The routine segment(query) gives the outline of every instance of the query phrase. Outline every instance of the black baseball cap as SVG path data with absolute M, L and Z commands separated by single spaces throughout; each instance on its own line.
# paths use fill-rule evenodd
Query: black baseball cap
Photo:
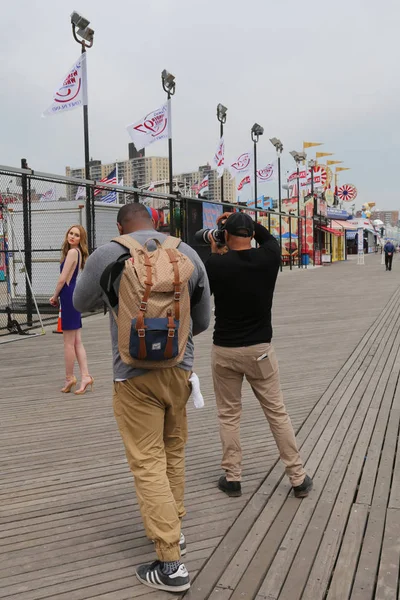
M 238 213 L 236 212 L 229 216 L 226 221 L 225 226 L 226 231 L 230 234 L 239 237 L 252 237 L 254 233 L 254 222 L 250 216 L 244 213 Z

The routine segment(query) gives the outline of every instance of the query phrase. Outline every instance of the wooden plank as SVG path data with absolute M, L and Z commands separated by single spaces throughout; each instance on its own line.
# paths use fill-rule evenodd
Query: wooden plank
M 334 570 L 334 574 L 330 585 L 327 600 L 348 600 L 352 587 L 360 552 L 369 510 L 367 506 L 363 505 L 353 505 L 347 526 L 337 563 Z
M 390 600 L 396 598 L 398 592 L 399 578 L 400 574 L 399 570 L 400 560 L 400 510 L 396 509 L 387 509 L 386 520 L 384 536 L 376 591 L 375 600 Z

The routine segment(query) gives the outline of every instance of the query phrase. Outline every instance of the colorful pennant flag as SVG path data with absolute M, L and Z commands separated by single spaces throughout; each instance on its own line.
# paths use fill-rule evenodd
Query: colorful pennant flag
M 102 179 L 101 179 L 100 183 L 103 183 L 111 185 L 117 185 L 116 168 L 114 168 L 107 176 Z M 94 196 L 95 196 L 99 195 L 102 191 L 101 187 L 94 190 Z
M 318 146 L 323 145 L 323 143 L 305 142 L 303 142 L 303 147 L 304 151 L 305 149 Z

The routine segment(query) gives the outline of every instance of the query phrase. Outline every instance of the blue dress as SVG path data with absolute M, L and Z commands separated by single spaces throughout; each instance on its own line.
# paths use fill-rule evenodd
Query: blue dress
M 61 315 L 61 321 L 62 331 L 82 329 L 81 313 L 76 310 L 73 305 L 73 295 L 75 288 L 80 265 L 80 254 L 78 250 L 78 262 L 75 269 L 69 284 L 65 283 L 60 293 Z M 65 259 L 60 266 L 60 273 L 61 273 L 65 262 Z

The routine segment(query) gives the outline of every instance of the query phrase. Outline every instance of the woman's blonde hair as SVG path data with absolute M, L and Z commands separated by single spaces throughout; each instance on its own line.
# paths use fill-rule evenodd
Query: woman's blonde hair
M 80 239 L 79 248 L 81 252 L 82 259 L 80 267 L 82 270 L 89 255 L 87 243 L 87 234 L 85 229 L 80 225 L 72 225 L 67 231 L 65 237 L 62 247 L 61 252 L 61 262 L 63 262 L 67 255 L 70 248 L 68 240 L 68 236 L 72 228 L 77 228 L 80 233 Z

